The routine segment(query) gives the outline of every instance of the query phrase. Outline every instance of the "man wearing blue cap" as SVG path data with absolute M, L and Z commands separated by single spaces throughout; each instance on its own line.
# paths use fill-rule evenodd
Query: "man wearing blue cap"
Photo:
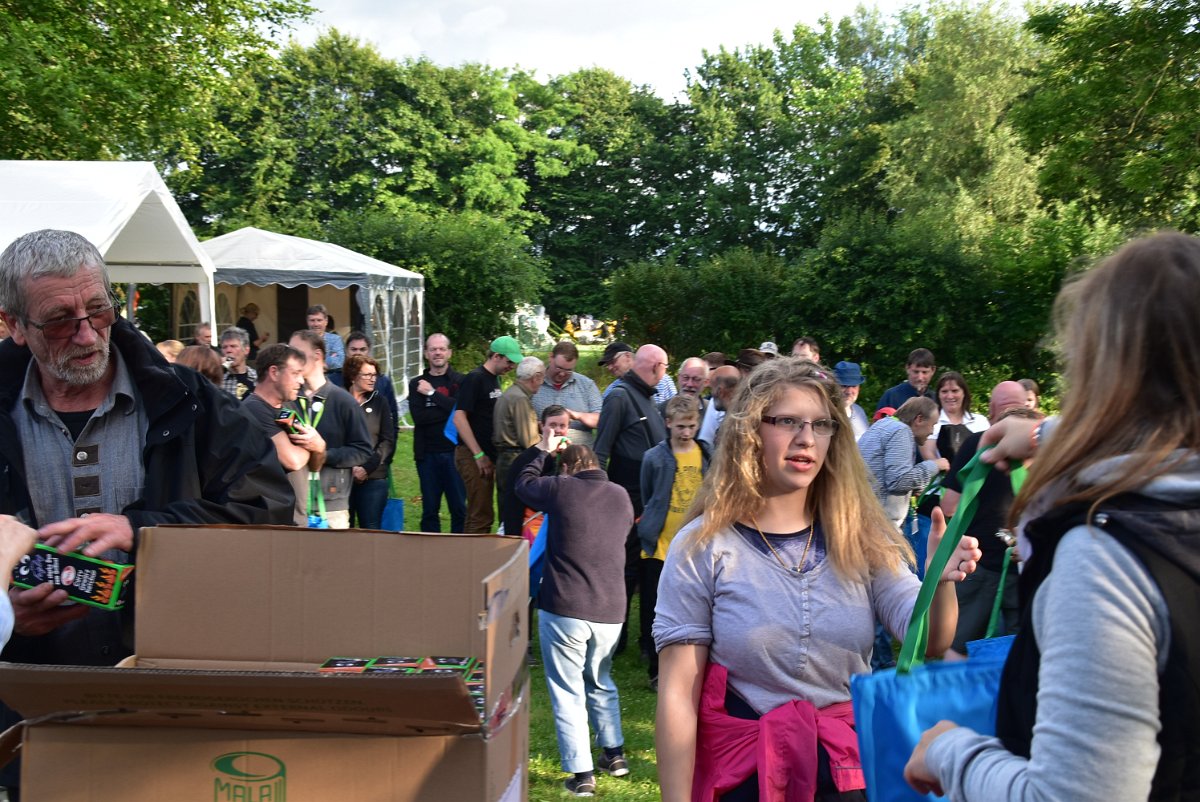
M 856 403 L 864 378 L 858 363 L 842 361 L 835 365 L 835 378 L 841 389 L 845 410 L 856 440 L 869 428 L 869 422 L 862 407 Z
M 467 490 L 467 513 L 464 529 L 467 534 L 486 534 L 491 531 L 494 520 L 496 446 L 493 442 L 493 419 L 495 405 L 501 394 L 498 377 L 514 368 L 523 358 L 518 342 L 511 336 L 501 336 L 492 341 L 484 363 L 467 374 L 458 391 L 454 422 L 459 439 L 455 452 L 455 464 Z

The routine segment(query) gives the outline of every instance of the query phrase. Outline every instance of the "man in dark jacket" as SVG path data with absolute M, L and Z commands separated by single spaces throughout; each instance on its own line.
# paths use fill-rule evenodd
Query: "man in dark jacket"
M 81 549 L 89 556 L 128 563 L 141 527 L 173 523 L 279 524 L 289 522 L 293 496 L 271 443 L 240 410 L 235 400 L 188 368 L 168 365 L 145 337 L 119 317 L 103 259 L 92 243 L 72 232 L 45 230 L 21 236 L 0 254 L 0 313 L 13 335 L 0 345 L 0 510 L 39 528 L 39 537 L 65 552 Z M 67 594 L 46 583 L 33 589 L 8 591 L 15 611 L 15 634 L 2 655 L 7 661 L 111 666 L 133 651 L 128 612 L 108 612 L 80 605 L 62 606 Z M 14 784 L 11 774 L 0 782 Z
M 666 352 L 659 346 L 648 344 L 639 348 L 634 357 L 632 368 L 621 377 L 621 383 L 610 389 L 604 397 L 594 447 L 600 467 L 607 470 L 610 479 L 627 490 L 636 518 L 642 514 L 643 504 L 640 487 L 641 466 L 646 451 L 668 437 L 666 426 L 653 400 L 656 386 L 665 374 L 668 362 Z M 637 530 L 634 526 L 629 529 L 626 540 L 626 584 L 627 606 L 638 586 L 641 548 Z M 623 629 L 617 652 L 624 650 L 626 637 Z

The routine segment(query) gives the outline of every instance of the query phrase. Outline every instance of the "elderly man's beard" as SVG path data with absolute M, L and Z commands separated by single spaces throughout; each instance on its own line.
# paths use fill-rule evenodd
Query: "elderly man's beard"
M 85 386 L 98 382 L 107 372 L 109 364 L 109 340 L 99 339 L 95 345 L 90 347 L 72 346 L 55 355 L 45 366 L 49 373 L 59 380 L 71 386 Z M 72 363 L 72 359 L 88 355 L 92 353 L 98 353 L 100 357 L 89 364 L 79 365 Z

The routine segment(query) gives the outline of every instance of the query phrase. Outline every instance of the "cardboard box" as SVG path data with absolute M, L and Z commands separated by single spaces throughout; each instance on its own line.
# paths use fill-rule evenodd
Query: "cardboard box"
M 351 800 L 509 802 L 526 799 L 528 747 L 528 607 L 527 547 L 523 539 L 274 528 L 158 527 L 142 531 L 138 555 L 136 639 L 139 654 L 128 668 L 82 668 L 0 664 L 0 696 L 27 719 L 5 735 L 0 747 L 21 745 L 24 799 L 28 802 L 93 802 L 97 800 Z M 318 668 L 332 655 L 474 655 L 485 662 L 484 722 L 461 673 L 423 675 L 319 673 Z

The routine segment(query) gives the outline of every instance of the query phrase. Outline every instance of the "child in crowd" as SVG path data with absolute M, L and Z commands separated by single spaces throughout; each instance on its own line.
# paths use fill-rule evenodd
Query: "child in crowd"
M 637 526 L 643 551 L 640 566 L 641 644 L 649 660 L 650 687 L 657 691 L 658 661 L 652 634 L 658 583 L 670 544 L 685 519 L 685 515 L 698 490 L 709 463 L 709 454 L 703 442 L 696 439 L 700 421 L 699 403 L 694 396 L 680 395 L 669 399 L 664 410 L 669 437 L 648 451 L 642 463 L 640 481 L 644 510 Z

